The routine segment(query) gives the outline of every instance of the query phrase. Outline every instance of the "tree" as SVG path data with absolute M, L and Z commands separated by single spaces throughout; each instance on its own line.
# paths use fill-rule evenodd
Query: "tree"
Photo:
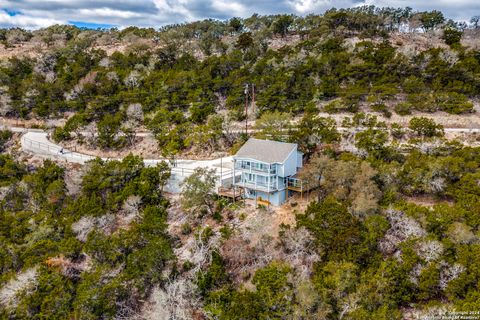
M 358 301 L 359 300 L 352 295 L 355 291 L 355 287 L 359 280 L 357 275 L 358 273 L 358 267 L 356 264 L 349 262 L 345 262 L 329 261 L 320 269 L 316 273 L 313 280 L 314 284 L 321 296 L 331 305 L 333 310 L 329 310 L 333 313 L 338 314 L 338 319 L 341 319 L 345 315 L 355 310 Z
M 280 35 L 284 37 L 288 34 L 290 26 L 292 25 L 294 21 L 294 17 L 291 15 L 281 15 L 274 21 L 273 26 L 273 32 Z
M 430 31 L 435 29 L 438 25 L 442 24 L 445 20 L 445 19 L 442 12 L 435 10 L 428 12 L 424 12 L 420 14 L 420 20 L 422 24 L 422 28 L 426 31 Z
M 22 164 L 15 161 L 10 155 L 6 154 L 0 154 L 0 187 L 7 186 L 13 182 L 17 181 L 21 179 L 25 173 L 25 169 Z
M 256 134 L 256 136 L 261 139 L 267 139 L 281 141 L 286 141 L 288 136 L 288 129 L 290 125 L 290 118 L 291 118 L 289 114 L 276 111 L 268 111 L 263 113 L 261 117 L 256 121 L 255 125 L 255 129 L 259 131 Z
M 107 114 L 103 117 L 101 121 L 98 122 L 97 127 L 99 133 L 98 137 L 98 141 L 101 147 L 106 148 L 113 148 L 121 145 L 121 140 L 117 139 L 117 136 L 121 126 L 122 120 L 122 115 L 119 113 L 113 115 Z
M 171 176 L 171 171 L 170 167 L 167 162 L 161 160 L 156 166 L 143 168 L 138 179 L 138 187 L 137 194 L 142 197 L 145 202 L 150 203 L 155 203 L 159 200 L 162 195 L 164 188 L 167 184 Z
M 419 299 L 425 300 L 430 299 L 435 297 L 439 294 L 440 290 L 439 286 L 440 280 L 440 271 L 438 266 L 436 263 L 432 263 L 421 271 L 419 278 Z
M 388 141 L 388 133 L 384 130 L 371 127 L 367 129 L 359 132 L 355 134 L 355 145 L 356 147 L 365 151 L 369 154 L 377 157 L 381 156 L 385 156 L 384 152 L 386 149 L 385 145 Z
M 304 227 L 311 232 L 317 244 L 320 255 L 326 260 L 339 261 L 343 260 L 348 261 L 356 255 L 355 248 L 360 242 L 361 229 L 358 219 L 351 215 L 348 211 L 346 206 L 330 195 L 322 202 L 313 202 L 309 204 L 304 214 L 297 215 L 297 227 Z
M 417 135 L 421 137 L 441 137 L 444 135 L 443 126 L 435 123 L 435 121 L 429 118 L 423 117 L 413 117 L 409 122 L 409 129 L 413 131 Z
M 473 28 L 476 29 L 480 28 L 480 16 L 476 15 L 477 16 L 473 16 L 470 20 L 470 24 L 471 23 Z
M 357 170 L 354 181 L 351 187 L 349 198 L 351 202 L 350 209 L 355 216 L 363 218 L 369 214 L 374 213 L 378 206 L 378 202 L 383 194 L 373 180 L 377 174 L 377 171 L 371 167 L 369 163 L 365 162 L 362 162 Z
M 214 114 L 215 110 L 215 105 L 213 104 L 205 104 L 197 105 L 193 104 L 189 109 L 190 115 L 190 120 L 195 123 L 197 124 L 204 123 L 208 116 Z
M 211 263 L 206 271 L 199 271 L 197 275 L 196 284 L 202 296 L 206 296 L 208 292 L 218 287 L 227 282 L 228 278 L 225 268 L 225 264 L 221 256 L 217 251 L 213 251 L 211 255 Z
M 11 131 L 7 130 L 0 130 L 0 152 L 3 152 L 5 148 L 6 145 L 13 135 L 13 134 Z
M 286 315 L 291 314 L 291 310 L 293 298 L 293 293 L 292 286 L 289 282 L 289 277 L 288 277 L 292 270 L 288 265 L 274 262 L 267 266 L 256 271 L 252 282 L 256 287 L 258 297 L 261 297 L 265 305 L 264 309 L 264 313 L 260 315 L 260 318 L 273 318 L 280 319 Z
M 215 189 L 217 178 L 215 169 L 200 168 L 196 168 L 193 173 L 182 182 L 181 187 L 182 185 L 181 202 L 182 208 L 193 214 L 202 216 L 206 213 L 213 214 L 213 209 L 215 198 Z
M 306 184 L 312 187 L 318 186 L 320 189 L 318 193 L 318 202 L 323 201 L 326 191 L 322 185 L 324 183 L 325 177 L 334 165 L 334 161 L 328 157 L 323 155 L 315 155 L 310 161 L 303 169 L 299 174 L 299 177 L 306 182 Z
M 223 130 L 224 126 L 225 120 L 222 116 L 217 114 L 213 114 L 208 117 L 206 124 L 200 125 L 193 129 L 192 133 L 185 139 L 185 144 L 194 148 L 194 150 L 199 150 L 203 151 L 213 152 L 219 148 L 222 144 L 222 138 L 226 138 Z
M 241 19 L 237 17 L 233 17 L 229 22 L 229 27 L 232 29 L 233 33 L 237 33 L 242 31 L 244 28 L 244 26 Z
M 238 38 L 235 46 L 239 49 L 244 50 L 245 50 L 253 46 L 254 41 L 252 36 L 251 32 L 244 32 L 246 33 L 242 33 Z
M 320 117 L 315 115 L 314 113 L 306 112 L 299 124 L 293 131 L 291 140 L 299 144 L 299 148 L 308 156 L 315 152 L 320 144 L 331 144 L 340 141 L 340 135 L 337 129 L 335 120 L 330 117 Z
M 186 124 L 187 120 L 182 112 L 178 109 L 171 111 L 165 108 L 160 108 L 153 118 L 148 121 L 147 126 L 153 133 L 162 151 L 165 156 L 174 155 L 185 148 L 185 139 L 190 126 Z
M 462 37 L 463 33 L 462 31 L 454 29 L 455 28 L 445 28 L 443 32 L 442 39 L 444 40 L 447 45 L 452 46 L 460 44 L 460 41 Z
M 255 291 L 243 289 L 237 290 L 232 288 L 232 286 L 228 286 L 216 291 L 211 292 L 208 296 L 206 309 L 217 318 L 222 320 L 233 319 L 282 319 L 291 314 L 295 303 L 295 292 L 291 281 L 292 275 L 292 270 L 288 265 L 277 262 L 272 262 L 266 266 L 257 270 L 253 278 L 252 282 L 255 286 Z
M 474 108 L 473 104 L 465 95 L 455 92 L 448 92 L 443 94 L 437 94 L 435 99 L 438 104 L 439 108 L 444 111 L 451 114 L 459 114 L 473 112 Z
M 332 195 L 348 204 L 352 212 L 356 217 L 363 218 L 368 215 L 373 213 L 378 207 L 378 202 L 382 195 L 374 179 L 377 173 L 366 161 L 336 161 L 324 155 L 315 155 L 299 174 L 300 178 L 304 180 L 310 186 L 319 186 L 318 199 L 319 202 L 323 201 L 324 197 L 328 195 Z

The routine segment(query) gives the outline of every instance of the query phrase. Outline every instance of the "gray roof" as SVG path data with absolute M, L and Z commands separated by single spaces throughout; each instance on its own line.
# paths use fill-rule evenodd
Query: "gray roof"
M 292 143 L 287 143 L 275 141 L 250 138 L 238 151 L 235 156 L 235 158 L 249 158 L 261 161 L 267 163 L 283 163 L 287 158 L 292 151 L 296 149 L 297 145 Z

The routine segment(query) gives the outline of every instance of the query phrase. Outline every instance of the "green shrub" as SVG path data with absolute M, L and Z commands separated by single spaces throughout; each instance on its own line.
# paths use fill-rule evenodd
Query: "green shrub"
M 8 141 L 12 138 L 13 134 L 10 130 L 0 130 L 0 152 L 4 151 L 6 145 Z
M 410 115 L 412 112 L 412 108 L 413 108 L 412 104 L 411 104 L 407 102 L 402 102 L 395 105 L 394 110 L 397 114 L 404 116 L 405 115 Z
M 181 227 L 181 231 L 183 235 L 187 235 L 191 233 L 192 232 L 192 228 L 190 224 L 188 223 L 183 223 Z
M 445 28 L 443 31 L 442 39 L 444 40 L 446 44 L 452 47 L 453 46 L 460 44 L 460 41 L 462 37 L 463 33 L 462 31 L 454 29 L 455 28 Z
M 324 111 L 328 113 L 332 114 L 350 111 L 347 105 L 346 106 L 342 100 L 335 100 L 331 102 L 324 106 Z
M 376 103 L 372 105 L 371 106 L 372 110 L 377 112 L 381 112 L 385 117 L 390 118 L 392 114 L 391 112 L 385 104 L 381 103 Z
M 444 135 L 443 126 L 435 123 L 435 121 L 429 118 L 423 117 L 413 117 L 409 123 L 409 129 L 413 131 L 417 135 L 423 137 L 440 137 Z

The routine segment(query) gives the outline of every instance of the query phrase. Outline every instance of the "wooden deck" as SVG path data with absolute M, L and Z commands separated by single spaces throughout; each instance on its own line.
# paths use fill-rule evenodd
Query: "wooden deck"
M 289 191 L 292 191 L 300 194 L 300 196 L 303 200 L 304 193 L 305 194 L 309 195 L 311 190 L 315 189 L 318 186 L 311 184 L 307 183 L 306 181 L 298 178 L 299 177 L 293 176 L 295 177 L 289 177 L 287 181 L 287 184 L 285 192 L 286 192 L 286 199 L 290 198 L 289 197 Z
M 244 190 L 240 188 L 236 188 L 235 191 L 232 187 L 226 188 L 228 187 L 219 187 L 217 192 L 219 196 L 230 198 L 234 200 L 237 200 L 243 197 L 244 191 Z
M 297 192 L 301 192 L 299 193 L 310 191 L 310 190 L 315 188 L 315 186 L 310 184 L 305 181 L 298 178 L 292 177 L 287 179 L 287 189 L 290 190 Z

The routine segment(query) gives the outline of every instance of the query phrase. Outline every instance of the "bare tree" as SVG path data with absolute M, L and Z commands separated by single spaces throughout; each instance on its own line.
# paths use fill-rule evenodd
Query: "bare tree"
M 470 24 L 471 23 L 473 29 L 479 29 L 480 27 L 480 17 L 479 15 L 475 15 L 477 16 L 473 16 L 470 20 Z
M 140 85 L 141 75 L 137 70 L 132 70 L 128 76 L 124 79 L 124 83 L 127 87 L 131 88 L 135 88 L 139 86 Z
M 425 240 L 427 241 L 422 241 L 416 244 L 415 247 L 415 251 L 419 256 L 420 257 L 428 263 L 439 259 L 442 254 L 444 250 L 442 243 L 438 241 L 434 240 Z
M 316 252 L 316 248 L 313 237 L 304 227 L 296 229 L 296 228 L 287 229 L 282 235 L 280 240 L 283 250 L 283 260 L 289 263 L 297 272 L 300 275 L 298 280 L 305 280 L 309 279 L 313 271 L 313 265 L 321 259 Z
M 128 106 L 126 112 L 127 118 L 134 121 L 136 123 L 142 123 L 143 121 L 144 115 L 142 107 L 143 106 L 139 103 L 133 103 Z
M 71 227 L 73 232 L 76 234 L 76 237 L 79 241 L 86 242 L 89 233 L 95 228 L 96 220 L 93 216 L 82 216 L 77 222 L 73 223 Z
M 447 262 L 443 262 L 441 265 L 439 286 L 441 289 L 445 289 L 450 281 L 455 280 L 453 279 L 459 278 L 457 277 L 467 269 L 462 265 L 458 263 L 454 263 L 453 265 L 448 264 Z
M 28 294 L 35 286 L 36 280 L 37 282 L 38 270 L 35 268 L 30 268 L 23 272 L 19 273 L 12 279 L 5 284 L 0 288 L 0 306 L 6 307 L 8 309 L 14 309 L 17 305 L 19 301 L 19 294 L 22 293 Z
M 310 187 L 320 186 L 320 191 L 318 194 L 318 201 L 322 201 L 325 195 L 324 188 L 322 184 L 325 180 L 325 176 L 330 169 L 333 165 L 334 161 L 328 157 L 323 155 L 317 155 L 312 158 L 309 164 L 306 165 L 303 170 L 299 173 L 299 177 L 306 182 Z
M 390 223 L 391 227 L 386 233 L 384 238 L 379 242 L 379 247 L 382 252 L 386 254 L 391 254 L 398 250 L 398 244 L 399 244 L 409 238 L 417 238 L 425 236 L 426 232 L 416 220 L 405 215 L 403 212 L 391 209 L 387 209 L 386 214 L 387 218 Z
M 150 320 L 163 319 L 188 320 L 192 319 L 192 311 L 200 307 L 200 302 L 196 292 L 196 286 L 191 279 L 176 278 L 166 283 L 163 287 L 156 287 L 153 291 L 143 313 L 142 319 Z

